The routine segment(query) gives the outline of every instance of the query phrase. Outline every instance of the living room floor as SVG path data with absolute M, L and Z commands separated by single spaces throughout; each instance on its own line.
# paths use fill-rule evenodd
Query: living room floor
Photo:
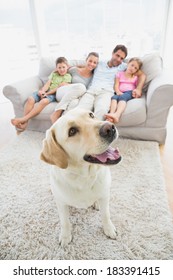
M 165 145 L 160 145 L 160 149 L 161 161 L 163 165 L 163 169 L 165 178 L 166 186 L 170 208 L 173 216 L 173 171 L 172 173 L 173 167 L 173 132 L 172 128 L 173 120 L 173 106 L 170 111 L 168 121 L 167 128 L 168 128 L 166 141 Z M 9 100 L 8 100 L 4 97 L 3 96 L 0 100 L 0 107 L 1 117 L 0 124 L 1 122 L 0 129 L 0 149 L 1 149 L 10 142 L 13 138 L 18 137 L 14 128 L 9 121 L 14 117 L 14 113 L 12 105 Z

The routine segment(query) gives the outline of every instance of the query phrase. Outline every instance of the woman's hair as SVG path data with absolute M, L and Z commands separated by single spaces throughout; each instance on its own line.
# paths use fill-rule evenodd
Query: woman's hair
M 94 56 L 98 58 L 99 58 L 99 54 L 96 52 L 90 52 L 87 57 L 86 60 L 91 56 L 93 55 Z
M 94 56 L 98 58 L 99 58 L 99 54 L 96 52 L 91 52 L 87 55 L 86 60 L 91 56 Z M 96 69 L 94 69 L 90 72 L 94 73 L 94 70 Z
M 131 61 L 136 61 L 138 64 L 140 70 L 143 64 L 142 62 L 139 58 L 135 57 L 132 57 L 134 58 L 129 59 L 128 63 L 133 62 Z
M 64 64 L 68 65 L 68 62 L 66 58 L 64 57 L 59 57 L 57 58 L 55 64 L 56 62 L 56 67 L 57 65 L 57 64 L 62 63 L 66 63 Z

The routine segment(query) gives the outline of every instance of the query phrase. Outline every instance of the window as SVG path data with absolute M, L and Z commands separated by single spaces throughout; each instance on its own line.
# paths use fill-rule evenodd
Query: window
M 0 49 L 0 57 L 1 65 L 3 65 L 3 72 L 1 78 L 1 82 L 4 81 L 4 83 L 11 82 L 24 77 L 33 73 L 35 68 L 35 64 L 38 59 L 38 56 L 31 19 L 29 3 L 28 0 L 1 0 L 0 11 L 0 36 L 1 40 Z
M 44 9 L 45 25 L 50 54 L 65 55 L 69 58 L 73 58 L 76 57 L 81 58 L 85 57 L 88 52 L 92 50 L 99 52 L 102 57 L 109 57 L 115 45 L 121 43 L 127 45 L 129 52 L 129 56 L 135 55 L 138 56 L 154 51 L 162 51 L 162 42 L 165 25 L 165 19 L 167 14 L 168 4 L 168 0 L 152 0 L 148 1 L 144 0 L 68 0 L 61 1 L 53 0 L 48 1 L 44 0 Z
M 82 0 L 21 0 L 1 0 L 0 11 L 0 33 L 1 39 L 0 50 L 0 59 L 3 66 L 3 71 L 2 80 L 11 82 L 28 75 L 35 74 L 38 72 L 38 61 L 39 57 L 44 55 L 57 57 L 62 55 L 70 59 L 76 58 L 81 59 L 85 58 L 90 51 L 94 51 L 99 52 L 101 58 L 109 58 L 112 51 L 116 44 L 125 44 L 128 48 L 129 56 L 140 56 L 153 51 L 158 51 L 162 54 L 162 45 L 164 37 L 168 10 L 169 0 Z

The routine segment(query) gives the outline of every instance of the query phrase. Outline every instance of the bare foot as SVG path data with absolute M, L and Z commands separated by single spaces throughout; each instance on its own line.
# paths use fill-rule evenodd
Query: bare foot
M 27 121 L 25 121 L 21 118 L 14 118 L 16 119 L 11 119 L 11 121 L 12 125 L 16 126 L 20 126 L 20 125 L 25 123 Z
M 114 122 L 112 118 L 106 115 L 105 116 L 105 120 L 113 123 Z
M 106 119 L 107 120 L 114 123 L 118 123 L 119 121 L 120 116 L 116 113 L 110 113 L 105 115 Z
M 17 132 L 17 134 L 19 134 L 25 130 L 28 124 L 28 122 L 21 122 L 17 121 L 20 119 L 12 119 L 11 122 L 15 127 Z

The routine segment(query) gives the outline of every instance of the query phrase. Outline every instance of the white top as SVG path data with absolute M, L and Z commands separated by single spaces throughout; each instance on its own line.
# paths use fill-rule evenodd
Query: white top
M 123 62 L 119 65 L 114 67 L 109 67 L 106 60 L 102 62 L 99 62 L 98 66 L 97 67 L 94 71 L 94 75 L 88 90 L 99 90 L 103 89 L 114 92 L 113 91 L 114 82 L 116 75 L 117 72 L 126 70 L 127 66 L 127 64 Z

